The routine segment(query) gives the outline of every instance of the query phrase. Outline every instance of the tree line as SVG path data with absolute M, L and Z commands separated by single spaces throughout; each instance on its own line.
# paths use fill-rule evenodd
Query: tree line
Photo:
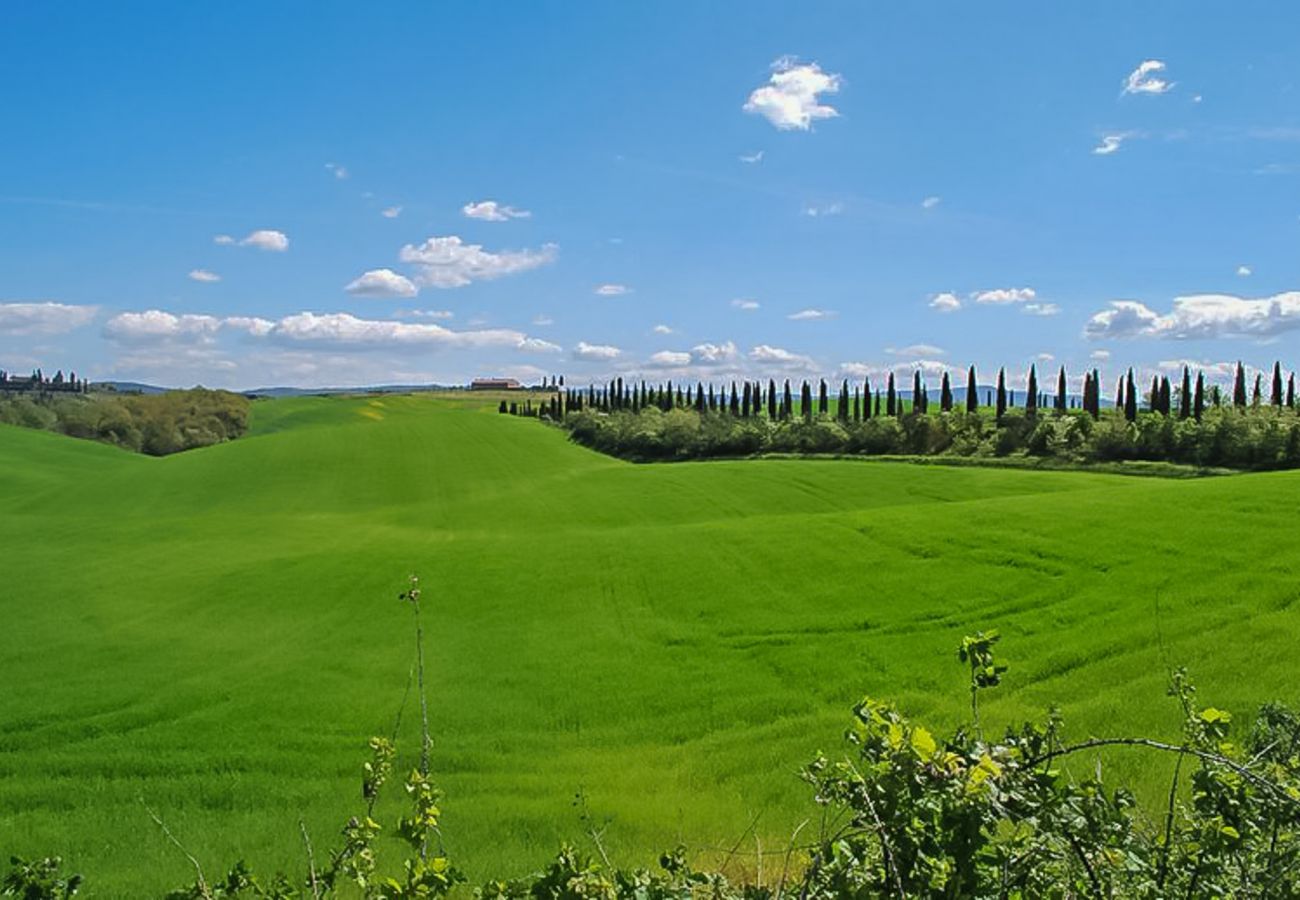
M 834 392 L 827 381 L 741 380 L 726 385 L 634 382 L 616 378 L 605 384 L 559 390 L 535 403 L 501 404 L 498 411 L 561 422 L 578 442 L 629 459 L 665 459 L 789 452 L 1003 456 L 1022 453 L 1079 462 L 1141 459 L 1240 468 L 1273 468 L 1300 465 L 1300 418 L 1296 414 L 1295 378 L 1275 362 L 1270 373 L 1259 372 L 1251 380 L 1239 362 L 1228 391 L 1185 366 L 1177 382 L 1162 374 L 1142 385 L 1131 368 L 1114 382 L 1112 400 L 1096 367 L 1084 373 L 1077 393 L 1070 393 L 1066 368 L 1059 367 L 1047 390 L 1040 383 L 1036 366 L 1031 366 L 1022 390 L 1010 387 L 1005 369 L 998 370 L 995 387 L 980 386 L 974 365 L 966 369 L 964 391 L 944 372 L 934 399 L 921 371 L 913 372 L 909 392 L 901 388 L 892 372 L 874 386 L 870 378 L 852 384 L 844 378 Z

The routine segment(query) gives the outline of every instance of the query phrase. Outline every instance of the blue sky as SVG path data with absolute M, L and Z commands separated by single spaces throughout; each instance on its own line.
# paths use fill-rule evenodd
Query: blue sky
M 6 4 L 0 26 L 0 369 L 71 368 L 93 377 L 235 387 L 465 381 L 476 375 L 730 379 L 738 374 L 835 376 L 978 365 L 986 381 L 998 365 L 1153 370 L 1192 359 L 1213 374 L 1238 357 L 1256 366 L 1300 360 L 1300 7 L 1286 3 L 720 3 L 306 4 Z

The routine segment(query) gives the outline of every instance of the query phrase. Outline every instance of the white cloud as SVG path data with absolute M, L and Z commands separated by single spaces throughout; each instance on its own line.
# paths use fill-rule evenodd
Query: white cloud
M 550 317 L 544 314 L 537 314 L 532 320 L 532 324 L 536 326 L 549 326 L 554 324 L 554 320 Z
M 246 332 L 254 337 L 263 337 L 270 333 L 275 326 L 275 322 L 258 317 L 233 316 L 223 319 L 221 325 Z
M 655 334 L 664 335 L 672 334 L 674 329 L 664 324 L 656 324 L 652 330 Z
M 349 178 L 349 172 L 345 166 L 332 162 L 326 162 L 324 168 L 332 173 L 336 179 L 343 180 Z
M 419 245 L 405 245 L 398 254 L 401 261 L 416 265 L 420 269 L 415 281 L 421 285 L 442 288 L 462 287 L 479 280 L 489 280 L 538 268 L 554 261 L 558 253 L 558 245 L 546 244 L 537 250 L 502 251 L 498 253 L 487 251 L 479 244 L 465 244 L 459 236 L 431 237 Z
M 376 298 L 413 297 L 418 294 L 418 289 L 414 283 L 406 277 L 387 268 L 367 271 L 344 287 L 345 291 L 352 295 Z
M 741 162 L 748 164 L 756 164 L 761 162 L 764 156 L 764 150 L 759 150 L 751 154 L 743 154 L 738 157 Z
M 915 344 L 900 348 L 886 348 L 886 352 L 892 355 L 898 356 L 921 357 L 933 357 L 946 355 L 946 351 L 939 347 L 933 345 L 923 344 Z
M 190 314 L 177 315 L 161 310 L 154 309 L 139 313 L 133 312 L 121 313 L 110 318 L 104 327 L 104 336 L 121 343 L 154 343 L 172 340 L 209 340 L 222 326 L 223 320 L 215 316 Z
M 1085 326 L 1085 336 L 1091 339 L 1130 338 L 1164 338 L 1177 339 L 1235 337 L 1243 336 L 1263 338 L 1300 328 L 1300 290 L 1256 299 L 1220 294 L 1191 295 L 1175 297 L 1170 313 L 1161 315 L 1138 301 L 1113 301 L 1108 309 L 1095 314 Z
M 520 218 L 528 218 L 532 215 L 530 211 L 518 209 L 508 205 L 503 205 L 493 200 L 467 203 L 462 209 L 463 216 L 484 221 L 499 222 Z
M 1132 136 L 1132 132 L 1123 132 L 1119 133 L 1112 133 L 1103 135 L 1100 144 L 1093 148 L 1091 152 L 1095 155 L 1109 155 L 1118 151 L 1125 140 Z
M 962 306 L 961 301 L 954 292 L 943 292 L 934 295 L 929 302 L 930 307 L 942 313 L 947 313 L 959 310 Z
M 310 312 L 302 312 L 279 319 L 269 333 L 270 337 L 289 343 L 304 343 L 326 346 L 345 346 L 359 348 L 447 347 L 466 348 L 493 347 L 519 347 L 529 338 L 520 332 L 504 329 L 476 330 L 457 332 L 436 324 L 362 319 L 347 313 L 318 314 Z
M 381 211 L 382 216 L 389 219 L 394 219 L 400 216 L 403 208 L 400 206 L 392 206 L 386 208 Z
M 1098 349 L 1090 352 L 1090 358 L 1097 361 L 1108 361 L 1111 357 L 1111 351 L 1104 349 Z
M 844 206 L 842 202 L 836 201 L 834 202 L 817 205 L 805 205 L 801 213 L 805 216 L 815 218 L 833 216 L 841 214 L 844 210 Z
M 615 346 L 590 344 L 581 340 L 575 347 L 572 354 L 575 359 L 585 361 L 610 361 L 620 356 L 622 351 Z
M 977 304 L 1007 305 L 1035 301 L 1037 295 L 1033 288 L 1011 288 L 1009 289 L 997 289 L 975 292 L 971 296 Z
M 222 234 L 214 237 L 214 243 L 221 245 L 235 245 L 251 247 L 265 251 L 282 252 L 288 250 L 289 240 L 286 234 L 277 230 L 263 229 L 253 231 L 245 237 L 237 241 L 229 235 Z
M 1210 379 L 1228 380 L 1235 377 L 1236 363 L 1225 361 L 1220 362 L 1200 361 L 1189 359 L 1177 359 L 1173 360 L 1163 360 L 1157 363 L 1156 367 L 1164 372 L 1175 373 L 1180 373 L 1184 367 L 1189 368 L 1193 380 L 1198 372 L 1203 372 Z M 1246 365 L 1245 369 L 1249 372 L 1252 368 Z
M 1051 353 L 1043 352 L 1035 355 L 1035 360 L 1039 362 L 1050 362 L 1055 360 L 1055 356 Z
M 1165 62 L 1158 60 L 1145 60 L 1124 80 L 1121 95 L 1136 94 L 1163 94 L 1174 88 L 1174 83 L 1165 80 L 1158 75 L 1166 69 Z
M 838 314 L 834 311 L 812 308 L 807 308 L 788 315 L 787 319 L 794 321 L 799 321 L 822 320 L 836 317 Z
M 433 310 L 411 309 L 409 310 L 399 310 L 395 315 L 402 317 L 421 318 L 435 320 L 449 320 L 454 318 L 454 312 L 447 310 Z
M 597 295 L 606 297 L 619 296 L 624 295 L 631 292 L 631 288 L 625 285 L 614 283 L 605 283 L 597 286 L 593 291 Z
M 1031 302 L 1026 304 L 1020 309 L 1023 314 L 1047 317 L 1058 315 L 1060 312 L 1060 308 L 1057 304 L 1048 302 Z
M 655 368 L 680 368 L 689 365 L 692 358 L 689 352 L 665 351 L 654 352 L 649 358 L 648 365 Z
M 752 299 L 740 298 L 731 300 L 730 305 L 732 308 L 743 311 L 753 311 L 760 308 L 760 303 Z
M 1236 270 L 1236 274 L 1241 277 L 1248 277 L 1254 273 L 1251 267 L 1246 265 L 1240 265 Z
M 530 337 L 526 337 L 517 344 L 517 349 L 524 352 L 547 353 L 555 353 L 562 352 L 562 347 L 558 344 L 537 338 Z
M 779 130 L 808 130 L 814 120 L 838 117 L 837 110 L 821 102 L 820 95 L 837 93 L 841 83 L 840 75 L 823 72 L 817 63 L 800 64 L 792 57 L 782 57 L 772 64 L 773 71 L 768 83 L 754 90 L 743 107 L 745 112 L 762 115 Z
M 199 268 L 190 271 L 187 277 L 191 280 L 202 283 L 215 283 L 220 281 L 221 277 L 217 274 L 208 270 Z
M 736 346 L 733 342 L 728 341 L 721 344 L 708 343 L 708 342 L 697 345 L 691 349 L 691 357 L 693 362 L 700 365 L 714 366 L 728 364 L 734 362 L 740 357 Z
M 87 324 L 93 319 L 98 307 L 65 304 L 47 301 L 39 302 L 0 302 L 0 334 L 19 336 L 64 334 Z
M 942 198 L 938 196 L 928 196 L 922 200 L 921 204 L 922 208 L 928 210 L 936 207 L 941 203 Z
M 748 353 L 748 357 L 751 361 L 766 366 L 793 371 L 814 371 L 817 367 L 810 357 L 794 353 L 785 349 L 765 344 L 761 344 L 752 348 Z

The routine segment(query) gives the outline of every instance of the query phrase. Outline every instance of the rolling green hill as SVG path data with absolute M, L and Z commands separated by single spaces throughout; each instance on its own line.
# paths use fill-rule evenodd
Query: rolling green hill
M 411 571 L 425 584 L 436 777 L 446 790 L 447 848 L 474 879 L 525 872 L 582 829 L 571 801 L 580 789 L 619 861 L 640 862 L 680 840 L 702 852 L 733 845 L 753 819 L 766 846 L 777 846 L 814 808 L 794 772 L 818 750 L 836 751 L 850 704 L 865 692 L 888 697 L 940 727 L 962 721 L 967 704 L 953 650 L 964 631 L 1000 627 L 1013 670 L 984 713 L 995 724 L 1061 704 L 1071 732 L 1171 734 L 1179 718 L 1162 694 L 1169 667 L 1187 664 L 1207 701 L 1243 712 L 1272 697 L 1294 701 L 1300 590 L 1294 527 L 1300 472 L 1182 480 L 846 461 L 774 460 L 635 466 L 569 445 L 560 431 L 464 399 L 390 396 L 259 401 L 248 438 L 160 459 L 3 425 L 0 438 L 0 853 L 58 853 L 89 876 L 90 896 L 137 896 L 188 880 L 188 863 L 158 834 L 139 803 L 142 797 L 213 871 L 243 855 L 262 869 L 300 870 L 299 815 L 322 853 L 358 804 L 357 773 L 368 735 L 388 730 L 414 655 L 409 610 L 395 599 Z M 1156 783 L 1119 754 L 1107 759 L 1118 777 Z M 405 766 L 415 758 L 414 714 L 404 725 Z

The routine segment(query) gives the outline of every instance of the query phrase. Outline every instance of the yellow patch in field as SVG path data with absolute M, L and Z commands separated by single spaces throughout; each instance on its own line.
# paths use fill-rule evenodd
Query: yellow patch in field
M 385 418 L 384 413 L 378 410 L 366 408 L 366 409 L 357 410 L 361 415 L 376 421 L 381 420 Z

